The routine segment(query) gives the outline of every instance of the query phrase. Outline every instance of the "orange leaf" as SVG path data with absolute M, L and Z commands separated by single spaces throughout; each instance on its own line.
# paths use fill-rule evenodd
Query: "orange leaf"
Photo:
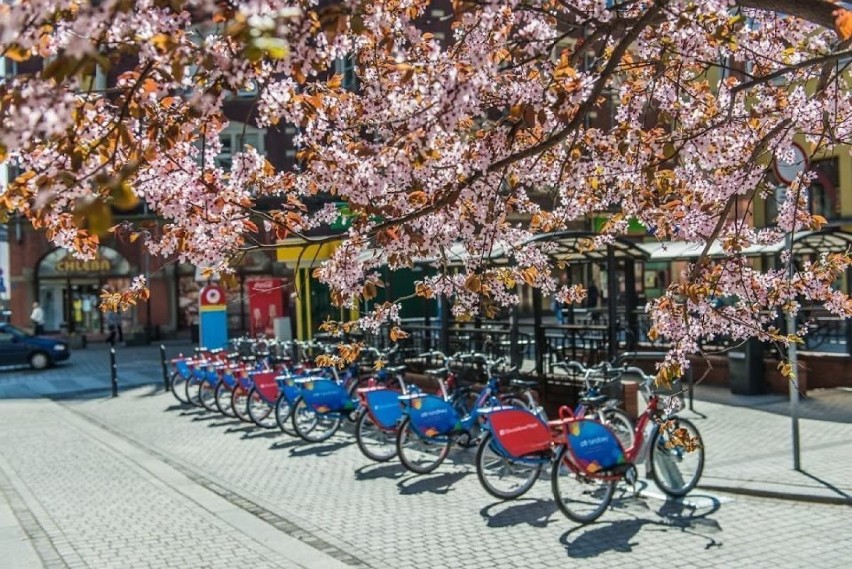
M 844 9 L 838 9 L 831 13 L 835 18 L 835 28 L 837 33 L 841 40 L 847 40 L 852 38 L 852 11 Z

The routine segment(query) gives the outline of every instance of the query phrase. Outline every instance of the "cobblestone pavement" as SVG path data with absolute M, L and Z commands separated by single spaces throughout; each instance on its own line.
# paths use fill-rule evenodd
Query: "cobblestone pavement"
M 53 402 L 41 401 L 5 401 L 0 404 L 0 511 L 11 511 L 19 522 L 17 527 L 7 521 L 5 525 L 16 533 L 0 544 L 0 563 L 3 567 L 134 568 L 181 567 L 228 568 L 243 564 L 255 568 L 344 567 L 342 563 L 297 541 L 255 516 L 215 495 L 154 457 Z M 36 559 L 24 546 L 21 533 L 26 534 L 38 555 Z
M 598 523 L 582 528 L 570 522 L 555 509 L 547 479 L 540 481 L 527 498 L 508 503 L 495 502 L 480 487 L 470 462 L 471 451 L 456 451 L 453 459 L 429 476 L 412 476 L 395 463 L 373 465 L 360 454 L 347 431 L 319 445 L 305 445 L 277 432 L 262 431 L 198 410 L 181 410 L 170 396 L 141 388 L 114 400 L 65 401 L 61 404 L 93 430 L 115 438 L 185 474 L 210 491 L 350 565 L 396 568 L 422 567 L 521 568 L 561 567 L 575 559 L 593 559 L 612 567 L 648 567 L 662 563 L 683 567 L 730 567 L 751 565 L 761 567 L 847 567 L 852 545 L 845 537 L 852 529 L 849 507 L 760 499 L 698 490 L 683 503 L 665 502 L 651 489 L 639 498 L 622 496 Z M 68 493 L 81 494 L 61 483 L 53 496 L 67 511 L 91 509 L 89 500 L 62 498 Z M 217 559 L 198 547 L 183 568 Z M 33 467 L 46 459 L 40 452 L 20 459 Z M 160 525 L 149 520 L 142 533 L 153 531 Z M 91 541 L 93 533 L 78 539 Z

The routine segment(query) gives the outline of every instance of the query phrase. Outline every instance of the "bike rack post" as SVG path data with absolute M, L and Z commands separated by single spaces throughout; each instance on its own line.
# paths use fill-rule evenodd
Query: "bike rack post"
M 160 353 L 162 370 L 164 391 L 169 391 L 169 381 L 165 347 L 162 343 L 160 346 Z
M 117 369 L 116 358 L 116 353 L 115 348 L 110 348 L 110 357 L 111 379 L 111 394 L 113 398 L 118 396 Z

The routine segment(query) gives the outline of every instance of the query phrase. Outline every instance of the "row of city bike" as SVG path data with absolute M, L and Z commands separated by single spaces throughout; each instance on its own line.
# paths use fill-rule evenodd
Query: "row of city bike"
M 310 443 L 324 442 L 336 433 L 345 420 L 353 422 L 357 446 L 366 457 L 379 463 L 397 458 L 409 471 L 424 475 L 439 467 L 454 447 L 476 447 L 475 466 L 479 482 L 488 493 L 502 501 L 521 497 L 549 468 L 553 494 L 560 511 L 577 523 L 591 523 L 607 510 L 620 480 L 635 486 L 638 476 L 637 465 L 645 463 L 652 480 L 667 496 L 682 497 L 696 486 L 703 471 L 704 450 L 699 432 L 691 422 L 671 412 L 678 407 L 655 392 L 652 379 L 636 368 L 602 365 L 588 368 L 574 361 L 554 365 L 565 374 L 583 379 L 583 388 L 576 407 L 561 406 L 557 417 L 547 418 L 535 395 L 538 382 L 524 380 L 502 360 L 475 353 L 459 353 L 449 356 L 435 351 L 420 355 L 420 359 L 442 364 L 424 372 L 438 388 L 433 393 L 406 380 L 404 365 L 374 365 L 394 361 L 395 352 L 364 348 L 361 355 L 371 364 L 344 368 L 315 366 L 316 355 L 334 353 L 336 346 L 317 343 L 238 339 L 229 350 L 198 350 L 191 356 L 172 359 L 171 389 L 177 400 L 269 429 L 276 429 Z M 605 392 L 607 384 L 627 375 L 639 378 L 646 407 L 633 422 Z M 479 381 L 461 381 L 461 370 L 476 371 Z

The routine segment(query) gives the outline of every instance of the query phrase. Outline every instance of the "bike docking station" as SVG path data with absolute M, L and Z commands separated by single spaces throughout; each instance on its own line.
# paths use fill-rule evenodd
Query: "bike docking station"
M 217 284 L 211 282 L 200 290 L 199 323 L 199 335 L 200 345 L 208 349 L 217 349 L 226 347 L 228 341 L 226 296 L 223 288 Z

